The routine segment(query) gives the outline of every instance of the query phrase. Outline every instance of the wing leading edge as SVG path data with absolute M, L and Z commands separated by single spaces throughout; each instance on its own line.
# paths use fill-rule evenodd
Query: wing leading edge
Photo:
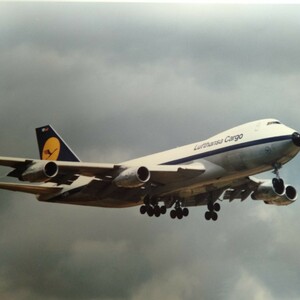
M 126 170 L 136 168 L 136 166 L 129 166 L 117 164 L 95 163 L 73 162 L 36 160 L 23 158 L 0 157 L 0 165 L 13 168 L 14 170 L 8 173 L 8 176 L 18 178 L 25 181 L 38 182 L 52 182 L 60 184 L 65 183 L 55 179 L 64 177 L 69 178 L 74 175 L 81 176 L 94 177 L 103 179 L 112 180 L 121 174 Z M 205 172 L 205 167 L 201 164 L 196 164 L 194 165 L 163 165 L 147 166 L 145 167 L 151 175 L 150 181 L 160 184 L 168 184 L 182 179 L 196 177 Z M 28 176 L 24 178 L 24 174 L 28 174 L 29 170 L 33 173 L 46 172 L 50 168 L 55 176 L 50 176 L 44 180 L 26 180 Z M 78 177 L 74 177 L 75 180 Z

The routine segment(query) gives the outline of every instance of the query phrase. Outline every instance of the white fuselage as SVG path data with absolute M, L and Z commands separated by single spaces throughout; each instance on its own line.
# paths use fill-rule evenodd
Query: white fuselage
M 246 161 L 261 165 L 260 157 L 264 159 L 273 160 L 277 155 L 281 156 L 285 156 L 285 150 L 295 152 L 296 155 L 298 149 L 295 147 L 285 149 L 286 142 L 291 142 L 291 135 L 296 131 L 272 119 L 267 119 L 244 124 L 233 128 L 218 134 L 206 140 L 154 154 L 121 163 L 127 165 L 133 165 L 178 164 L 189 164 L 194 163 L 201 159 L 211 160 L 221 162 L 220 166 L 226 168 L 231 168 L 232 164 L 241 166 L 244 164 L 246 169 L 253 167 L 248 165 Z M 239 163 L 237 164 L 236 159 L 242 152 L 245 157 L 239 157 Z M 263 146 L 263 153 L 258 146 Z M 230 158 L 234 152 L 234 159 Z M 285 147 L 283 150 L 281 146 Z

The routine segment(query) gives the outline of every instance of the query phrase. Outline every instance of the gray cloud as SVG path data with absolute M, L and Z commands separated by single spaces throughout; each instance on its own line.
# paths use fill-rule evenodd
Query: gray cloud
M 299 128 L 298 114 L 299 84 L 299 6 L 179 5 L 145 4 L 20 3 L 16 4 L 0 3 L 0 121 L 1 155 L 34 157 L 38 156 L 34 133 L 35 127 L 51 122 L 81 158 L 87 161 L 117 162 L 203 139 L 224 129 L 259 118 L 274 117 L 294 128 Z M 0 214 L 0 299 L 43 299 L 50 300 L 73 299 L 213 299 L 298 299 L 300 294 L 298 282 L 300 278 L 298 257 L 299 241 L 298 202 L 288 207 L 271 207 L 249 200 L 242 203 L 224 203 L 218 223 L 206 222 L 203 217 L 204 208 L 191 209 L 190 217 L 179 223 L 167 218 L 152 219 L 139 215 L 137 208 L 120 210 L 88 208 L 37 203 L 31 196 L 1 191 Z M 299 189 L 298 174 L 299 157 L 282 170 L 282 176 Z M 0 175 L 7 170 L 0 168 Z

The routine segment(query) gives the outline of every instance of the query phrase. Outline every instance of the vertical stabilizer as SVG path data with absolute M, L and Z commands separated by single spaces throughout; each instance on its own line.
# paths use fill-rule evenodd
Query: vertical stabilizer
M 78 162 L 81 160 L 77 156 L 52 127 L 51 125 L 46 125 L 42 127 L 36 128 L 36 134 L 39 148 L 40 158 L 43 160 L 74 161 Z

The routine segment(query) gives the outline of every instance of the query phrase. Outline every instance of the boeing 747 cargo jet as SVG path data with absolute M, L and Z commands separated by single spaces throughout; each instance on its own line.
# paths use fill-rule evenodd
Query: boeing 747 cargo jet
M 279 174 L 279 169 L 300 151 L 300 134 L 294 130 L 273 119 L 265 119 L 238 126 L 218 134 L 206 140 L 155 154 L 115 164 L 91 163 L 82 162 L 50 125 L 44 126 L 36 129 L 40 155 L 40 159 L 0 157 L 0 165 L 9 167 L 13 169 L 6 175 L 29 183 L 0 182 L 0 189 L 36 194 L 38 201 L 91 206 L 121 208 L 135 206 L 140 206 L 140 213 L 158 217 L 170 209 L 170 217 L 180 219 L 189 215 L 189 207 L 196 206 L 206 206 L 205 220 L 217 220 L 220 207 L 218 200 L 230 200 L 239 199 L 243 201 L 250 197 L 254 200 L 261 200 L 265 203 L 281 206 L 293 203 L 297 197 L 297 191 L 293 186 L 286 184 Z M 251 176 L 270 170 L 274 170 L 274 178 L 267 180 L 260 180 Z

